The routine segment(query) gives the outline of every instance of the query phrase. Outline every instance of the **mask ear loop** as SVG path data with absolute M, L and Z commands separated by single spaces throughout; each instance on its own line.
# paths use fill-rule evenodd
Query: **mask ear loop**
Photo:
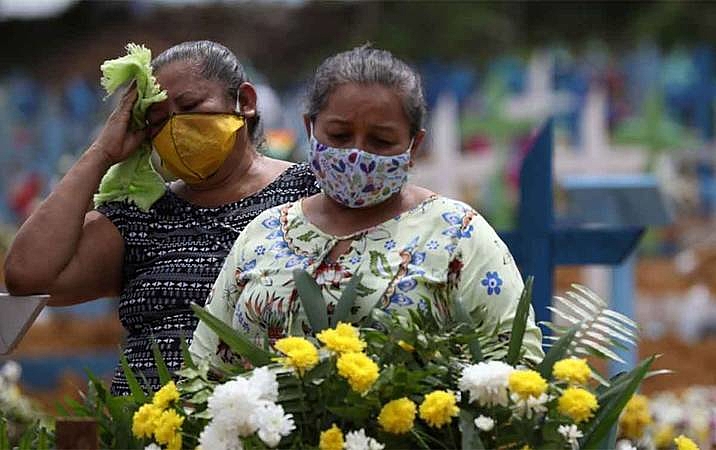
M 235 108 L 235 113 L 240 117 L 245 119 L 244 115 L 241 110 L 241 108 L 240 99 L 239 94 L 237 90 L 237 96 Z

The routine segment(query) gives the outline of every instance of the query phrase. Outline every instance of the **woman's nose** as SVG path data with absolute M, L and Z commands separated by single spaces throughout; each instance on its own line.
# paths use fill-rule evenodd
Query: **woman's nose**
M 366 137 L 362 135 L 356 135 L 353 140 L 351 147 L 356 148 L 363 150 L 366 150 L 368 141 Z

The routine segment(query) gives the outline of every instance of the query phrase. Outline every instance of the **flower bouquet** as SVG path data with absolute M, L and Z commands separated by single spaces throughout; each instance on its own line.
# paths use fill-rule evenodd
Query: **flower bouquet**
M 195 304 L 195 311 L 240 358 L 239 364 L 210 367 L 203 361 L 193 361 L 186 348 L 182 382 L 175 386 L 158 354 L 158 366 L 167 384 L 149 400 L 134 376 L 127 371 L 135 402 L 141 405 L 132 418 L 132 437 L 147 448 L 186 449 L 255 449 L 278 448 L 337 450 L 408 448 L 477 449 L 593 449 L 616 448 L 618 419 L 646 375 L 655 357 L 646 358 L 631 371 L 607 380 L 591 367 L 583 356 L 618 359 L 613 346 L 636 343 L 636 323 L 608 309 L 603 301 L 587 289 L 577 285 L 565 298 L 557 298 L 553 312 L 571 325 L 566 327 L 551 326 L 549 351 L 540 363 L 524 358 L 522 342 L 530 305 L 531 279 L 521 297 L 509 338 L 498 335 L 496 325 L 466 312 L 460 299 L 454 299 L 446 309 L 409 312 L 404 316 L 375 309 L 366 323 L 349 324 L 347 318 L 356 295 L 353 280 L 329 317 L 317 285 L 305 272 L 297 271 L 295 277 L 301 301 L 315 336 L 291 336 L 260 347 Z
M 21 366 L 16 362 L 11 360 L 4 363 L 0 369 L 0 450 L 15 448 L 20 450 L 49 448 L 49 444 L 52 438 L 46 418 L 35 403 L 23 395 L 18 385 L 21 373 Z

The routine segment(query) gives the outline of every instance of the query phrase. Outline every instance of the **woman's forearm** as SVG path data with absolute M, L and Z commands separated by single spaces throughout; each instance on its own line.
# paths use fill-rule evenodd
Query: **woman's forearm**
M 88 149 L 58 184 L 49 196 L 27 220 L 19 230 L 10 248 L 5 261 L 5 277 L 8 290 L 19 295 L 46 292 L 75 255 L 82 235 L 85 216 L 102 177 L 111 164 L 103 151 L 95 145 Z

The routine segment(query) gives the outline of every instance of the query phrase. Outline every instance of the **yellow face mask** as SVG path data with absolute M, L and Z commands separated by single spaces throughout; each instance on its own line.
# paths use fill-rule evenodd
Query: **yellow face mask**
M 237 133 L 245 124 L 244 118 L 235 114 L 211 113 L 173 114 L 156 136 L 152 140 L 152 144 L 169 171 L 189 184 L 196 184 L 202 182 L 215 173 L 224 162 L 234 148 Z

